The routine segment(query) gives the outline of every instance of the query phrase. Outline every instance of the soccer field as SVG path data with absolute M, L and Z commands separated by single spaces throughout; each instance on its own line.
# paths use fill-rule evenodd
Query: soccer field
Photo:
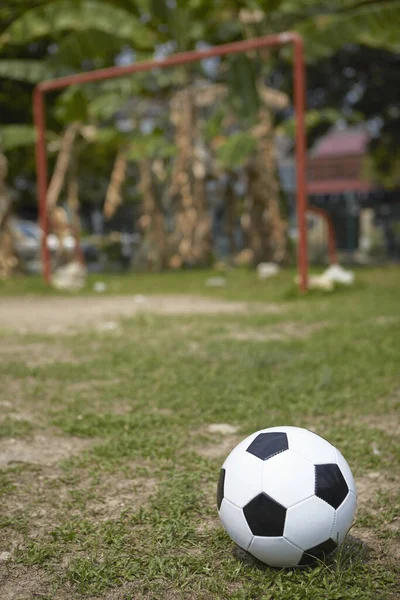
M 87 289 L 77 294 L 65 295 L 45 290 L 38 279 L 0 283 L 0 596 L 1 600 L 61 599 L 148 600 L 200 599 L 265 600 L 394 600 L 400 597 L 400 406 L 400 268 L 358 269 L 354 288 L 299 296 L 293 284 L 293 271 L 262 283 L 254 273 L 243 270 L 227 272 L 225 286 L 211 289 L 204 284 L 212 272 L 93 277 Z M 357 518 L 345 544 L 323 564 L 296 570 L 269 569 L 237 549 L 220 526 L 216 508 L 216 488 L 221 465 L 232 448 L 252 431 L 277 425 L 294 425 L 314 430 L 338 447 L 352 468 L 358 490 Z M 105 294 L 94 294 L 92 284 L 99 278 L 107 284 Z

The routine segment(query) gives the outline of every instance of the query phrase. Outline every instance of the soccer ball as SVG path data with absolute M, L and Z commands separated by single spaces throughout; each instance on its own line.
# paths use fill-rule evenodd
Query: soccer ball
M 352 523 L 356 506 L 356 491 L 353 476 L 345 459 L 335 447 L 319 436 L 305 429 L 294 427 L 272 427 L 252 434 L 234 448 L 222 466 L 217 491 L 217 503 L 220 518 L 225 529 L 235 543 L 261 561 L 273 567 L 292 567 L 306 565 L 324 557 L 342 543 Z

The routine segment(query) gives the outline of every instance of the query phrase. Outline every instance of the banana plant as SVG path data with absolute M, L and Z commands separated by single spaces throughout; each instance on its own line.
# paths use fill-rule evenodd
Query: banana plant
M 204 40 L 216 43 L 295 28 L 304 35 L 308 59 L 313 59 L 334 51 L 344 43 L 362 43 L 394 49 L 398 48 L 397 34 L 400 15 L 400 0 L 393 0 L 361 2 L 357 0 L 334 0 L 319 2 L 315 0 L 245 0 L 241 3 L 230 0 L 216 0 L 211 4 L 205 0 L 175 0 L 173 11 L 167 0 L 79 0 L 73 3 L 63 0 L 49 0 L 45 5 L 27 10 L 0 35 L 0 51 L 7 44 L 16 46 L 51 35 L 56 44 L 55 51 L 43 65 L 32 65 L 36 70 L 23 65 L 9 64 L 0 60 L 0 73 L 14 71 L 16 77 L 38 78 L 42 66 L 58 73 L 77 71 L 88 63 L 89 69 L 113 64 L 117 54 L 125 44 L 134 51 L 136 59 L 160 49 L 165 53 L 191 49 Z M 225 101 L 233 112 L 239 124 L 236 134 L 240 135 L 224 142 L 219 149 L 219 162 L 227 167 L 239 161 L 243 168 L 249 167 L 247 176 L 254 179 L 252 189 L 260 200 L 260 191 L 264 188 L 264 204 L 268 190 L 270 209 L 272 195 L 277 195 L 272 131 L 273 120 L 271 110 L 263 97 L 262 86 L 268 73 L 265 61 L 266 55 L 261 53 L 222 61 L 219 76 L 224 75 L 228 81 L 230 93 Z M 173 89 L 178 84 L 188 87 L 201 75 L 208 79 L 201 66 L 188 71 L 184 69 L 135 78 L 136 94 L 160 93 L 160 89 Z M 93 110 L 107 120 L 121 104 L 116 86 L 109 81 L 109 88 L 96 88 L 99 93 L 92 95 Z M 254 167 L 258 155 L 260 171 L 266 160 L 270 165 L 270 179 L 261 184 L 261 170 L 256 177 Z M 273 209 L 266 212 L 278 215 L 276 197 Z M 120 170 L 125 160 L 123 151 L 118 160 Z M 278 217 L 274 229 L 282 231 L 281 222 Z M 260 123 L 258 134 L 254 135 L 256 122 Z M 274 57 L 270 52 L 267 57 L 272 65 Z M 202 186 L 198 186 L 198 194 L 203 195 Z M 196 204 L 193 196 L 190 204 Z M 180 195 L 187 192 L 181 188 Z
M 0 36 L 0 49 L 6 45 L 24 45 L 34 40 L 48 36 L 56 40 L 64 39 L 64 43 L 73 44 L 84 44 L 88 47 L 86 40 L 87 32 L 96 32 L 100 34 L 110 35 L 112 39 L 118 40 L 120 44 L 129 44 L 140 50 L 151 50 L 154 45 L 155 35 L 141 22 L 140 18 L 127 9 L 106 1 L 94 0 L 79 0 L 75 2 L 65 1 L 54 1 L 26 10 L 21 16 L 11 23 Z M 103 43 L 104 38 L 98 36 L 97 42 Z M 94 42 L 95 38 L 89 38 Z

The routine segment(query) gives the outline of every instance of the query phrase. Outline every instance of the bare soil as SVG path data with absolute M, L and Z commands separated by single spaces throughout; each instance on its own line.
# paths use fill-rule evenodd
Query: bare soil
M 8 467 L 23 463 L 49 466 L 56 463 L 63 459 L 78 453 L 93 443 L 79 438 L 44 435 L 36 435 L 30 439 L 20 439 L 6 438 L 0 442 L 0 467 Z
M 270 313 L 280 313 L 283 309 L 277 304 L 233 302 L 195 296 L 171 295 L 161 295 L 141 298 L 139 303 L 134 296 L 73 297 L 69 298 L 52 297 L 40 298 L 6 298 L 0 299 L 0 329 L 22 332 L 63 333 L 87 327 L 99 327 L 105 330 L 111 330 L 116 327 L 110 319 L 124 317 L 128 317 L 141 313 L 148 313 L 164 315 L 217 314 L 225 314 L 238 313 L 243 314 L 255 312 Z
M 20 565 L 0 566 L 0 580 L 1 600 L 32 600 L 35 598 L 50 598 L 49 594 L 51 587 L 48 577 L 43 569 L 38 569 L 31 567 L 28 569 Z M 58 591 L 56 596 L 57 600 L 64 600 L 67 596 Z
M 89 502 L 86 508 L 88 514 L 94 517 L 96 521 L 114 519 L 119 518 L 121 514 L 126 511 L 136 511 L 143 505 L 145 505 L 151 495 L 155 492 L 157 484 L 156 479 L 142 478 L 123 478 L 119 475 L 110 475 L 103 477 L 101 482 L 96 487 L 97 499 Z
M 47 343 L 35 343 L 25 344 L 16 342 L 9 344 L 0 346 L 0 360 L 22 362 L 29 367 L 38 367 L 56 362 L 60 362 L 72 364 L 76 364 L 79 362 L 70 350 L 61 344 L 63 343 L 52 344 L 51 349 Z

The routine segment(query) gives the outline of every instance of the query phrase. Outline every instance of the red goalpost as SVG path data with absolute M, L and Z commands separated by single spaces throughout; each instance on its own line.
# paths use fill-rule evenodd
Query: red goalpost
M 305 98 L 305 73 L 303 39 L 298 33 L 288 32 L 213 47 L 205 50 L 178 53 L 162 59 L 144 61 L 125 66 L 118 66 L 76 74 L 41 82 L 35 86 L 33 97 L 33 110 L 36 135 L 36 162 L 39 221 L 42 232 L 41 249 L 42 267 L 44 280 L 49 284 L 51 276 L 50 252 L 47 243 L 49 231 L 49 218 L 46 201 L 48 185 L 47 156 L 45 133 L 46 129 L 45 100 L 46 93 L 73 85 L 105 80 L 155 69 L 165 69 L 211 58 L 241 53 L 263 48 L 292 45 L 294 49 L 293 64 L 293 99 L 295 111 L 295 146 L 296 168 L 296 206 L 298 230 L 298 246 L 297 257 L 300 280 L 299 284 L 301 292 L 308 289 L 308 264 L 306 215 L 307 209 L 306 168 Z M 327 221 L 327 213 L 321 210 L 319 214 Z M 332 247 L 331 228 L 329 228 L 330 249 Z

